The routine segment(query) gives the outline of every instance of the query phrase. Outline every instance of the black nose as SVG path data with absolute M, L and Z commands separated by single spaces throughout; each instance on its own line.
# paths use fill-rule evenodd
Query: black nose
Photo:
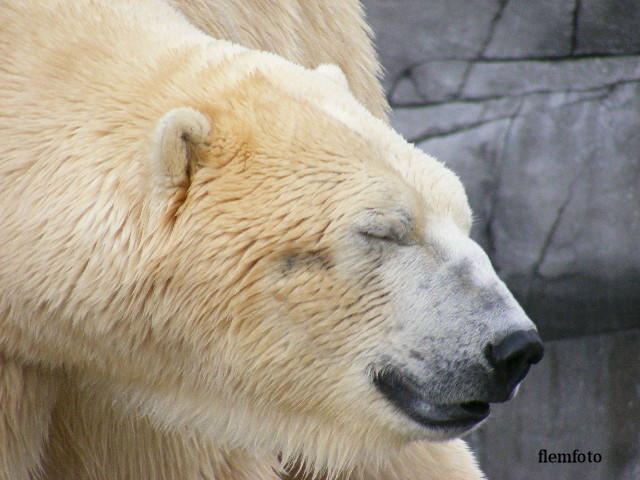
M 499 382 L 504 386 L 507 396 L 526 375 L 531 365 L 539 362 L 543 356 L 543 347 L 541 340 L 536 331 L 532 330 L 526 331 L 517 331 L 508 335 L 495 344 L 488 344 L 485 350 L 485 355 L 493 368 L 494 366 Z

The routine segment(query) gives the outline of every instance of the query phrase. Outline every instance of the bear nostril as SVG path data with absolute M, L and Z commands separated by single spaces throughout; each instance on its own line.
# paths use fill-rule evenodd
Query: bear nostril
M 540 339 L 536 331 L 531 330 L 527 331 L 517 331 L 506 336 L 495 345 L 488 343 L 484 353 L 490 364 L 494 367 L 497 372 L 511 388 L 525 376 L 530 365 L 537 363 L 542 359 L 543 353 L 543 347 Z

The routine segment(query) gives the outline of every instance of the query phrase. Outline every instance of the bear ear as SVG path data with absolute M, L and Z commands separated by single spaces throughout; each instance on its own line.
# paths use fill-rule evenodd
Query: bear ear
M 203 114 L 191 108 L 185 107 L 180 107 L 169 111 L 158 121 L 155 129 L 151 160 L 154 184 L 163 189 L 173 189 L 187 186 L 190 179 L 191 168 L 194 161 L 194 148 L 205 142 L 210 129 L 210 124 Z
M 317 72 L 332 80 L 339 85 L 345 89 L 349 91 L 349 84 L 346 76 L 339 66 L 334 64 L 321 64 L 314 70 Z

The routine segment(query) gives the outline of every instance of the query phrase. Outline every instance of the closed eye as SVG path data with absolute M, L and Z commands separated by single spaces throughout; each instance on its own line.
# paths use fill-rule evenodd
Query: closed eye
M 392 243 L 400 245 L 408 245 L 412 243 L 409 238 L 407 238 L 392 230 L 379 230 L 362 230 L 358 233 L 366 240 L 372 242 L 385 242 Z
M 388 214 L 382 213 L 369 208 L 363 216 L 364 220 L 359 226 L 356 231 L 363 239 L 369 242 L 385 242 L 400 245 L 410 245 L 415 244 L 415 237 L 412 232 L 414 223 L 411 216 L 402 210 Z
M 393 242 L 398 242 L 399 238 L 391 233 L 385 233 L 365 231 L 361 231 L 358 233 L 368 240 L 384 241 Z

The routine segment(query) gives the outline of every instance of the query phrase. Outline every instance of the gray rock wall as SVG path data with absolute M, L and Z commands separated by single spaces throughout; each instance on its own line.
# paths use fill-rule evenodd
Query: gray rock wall
M 638 359 L 639 332 L 635 331 L 560 340 L 547 342 L 544 363 L 531 371 L 515 399 L 505 405 L 492 405 L 493 413 L 487 422 L 467 437 L 476 452 L 483 469 L 491 480 L 640 480 L 640 430 L 637 423 L 640 418 L 640 367 Z M 597 463 L 540 463 L 541 450 L 547 450 L 547 461 L 551 453 L 573 453 L 577 448 L 581 454 L 601 454 L 601 461 Z
M 522 395 L 508 405 L 495 408 L 494 418 L 470 436 L 490 479 L 581 478 L 640 479 L 640 250 L 640 1 L 633 0 L 363 0 L 381 59 L 387 73 L 384 82 L 393 111 L 392 122 L 401 133 L 457 172 L 465 184 L 476 217 L 472 236 L 486 248 L 497 270 L 538 325 L 550 353 L 524 384 Z M 605 457 L 600 464 L 578 466 L 537 464 L 537 451 L 543 447 L 550 451 L 597 450 Z

